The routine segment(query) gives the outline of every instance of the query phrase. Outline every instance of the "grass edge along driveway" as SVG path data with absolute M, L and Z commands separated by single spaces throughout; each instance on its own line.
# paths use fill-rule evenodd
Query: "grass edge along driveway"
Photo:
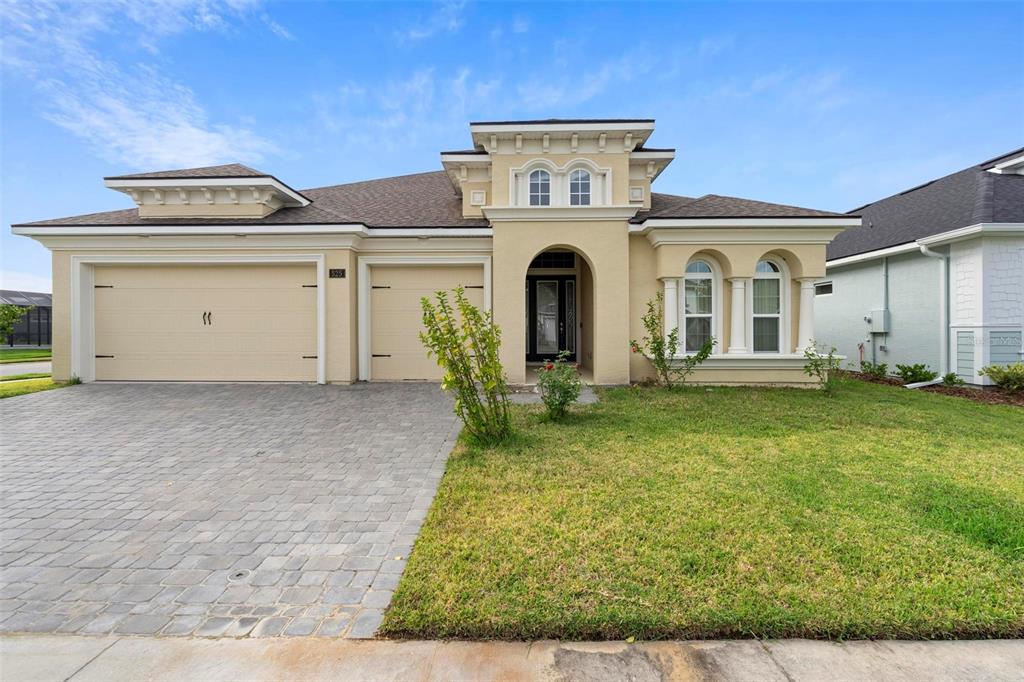
M 25 379 L 0 382 L 0 399 L 9 398 L 32 393 L 60 388 L 67 386 L 68 384 L 61 382 L 54 382 L 50 377 L 45 378 Z
M 578 408 L 564 424 L 545 424 L 537 408 L 516 408 L 519 435 L 512 444 L 491 450 L 459 442 L 380 632 L 392 637 L 445 638 L 564 639 L 787 637 L 838 638 L 1021 637 L 1024 630 L 1024 410 L 852 381 L 834 399 L 808 389 L 694 388 L 674 391 L 634 388 L 605 390 L 600 404 Z

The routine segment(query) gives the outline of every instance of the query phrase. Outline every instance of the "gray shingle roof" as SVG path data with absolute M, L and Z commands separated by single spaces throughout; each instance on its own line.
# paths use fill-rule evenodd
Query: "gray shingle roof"
M 761 218 L 850 217 L 849 215 L 792 206 L 719 195 L 708 194 L 695 199 L 687 197 L 652 193 L 652 205 L 650 210 L 639 213 L 631 222 L 641 222 L 649 218 Z
M 68 217 L 22 224 L 28 226 L 188 225 L 282 225 L 360 223 L 376 228 L 431 227 L 486 227 L 490 223 L 484 218 L 463 218 L 462 200 L 455 192 L 444 170 L 303 190 L 302 194 L 313 202 L 307 206 L 281 209 L 259 220 L 179 218 L 140 218 L 136 208 Z M 699 198 L 653 193 L 651 210 L 640 212 L 633 222 L 639 222 L 648 217 L 671 218 L 735 217 L 834 217 L 842 214 L 716 195 L 706 195 Z
M 912 242 L 917 239 L 984 222 L 1024 222 L 1024 176 L 995 174 L 985 170 L 1002 160 L 1022 154 L 1023 148 L 853 210 L 862 217 L 862 226 L 844 231 L 827 248 L 827 258 L 831 260 Z
M 235 163 L 204 167 L 159 171 L 106 177 L 105 179 L 111 180 L 144 179 L 172 179 L 195 178 L 223 178 L 246 177 L 271 177 L 270 175 L 241 164 Z

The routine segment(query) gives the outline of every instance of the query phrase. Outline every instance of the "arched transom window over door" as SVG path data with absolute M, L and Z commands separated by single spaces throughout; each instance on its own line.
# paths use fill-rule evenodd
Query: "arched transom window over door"
M 781 345 L 782 303 L 782 277 L 780 267 L 772 261 L 762 260 L 757 264 L 753 281 L 752 320 L 753 352 L 779 352 Z
M 534 206 L 549 206 L 551 202 L 551 176 L 549 172 L 545 170 L 533 170 L 529 176 L 529 205 Z
M 577 206 L 587 206 L 591 204 L 591 175 L 587 170 L 577 169 L 571 172 L 569 177 L 570 181 L 570 205 Z
M 712 337 L 714 301 L 713 271 L 709 264 L 701 259 L 688 264 L 685 271 L 682 313 L 683 321 L 683 348 L 685 352 L 697 352 Z

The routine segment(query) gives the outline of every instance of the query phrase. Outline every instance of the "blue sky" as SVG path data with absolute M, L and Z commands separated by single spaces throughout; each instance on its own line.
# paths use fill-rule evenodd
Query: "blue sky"
M 469 120 L 559 117 L 656 117 L 652 145 L 677 147 L 677 159 L 656 183 L 656 191 L 694 196 L 715 193 L 843 211 L 1024 145 L 1024 3 L 658 3 L 355 3 L 182 0 L 152 4 L 139 0 L 96 1 L 87 3 L 2 2 L 0 208 L 3 288 L 48 289 L 49 256 L 44 247 L 9 232 L 10 223 L 129 207 L 130 200 L 101 186 L 104 175 L 239 161 L 266 171 L 299 188 L 439 169 L 438 151 L 467 147 Z

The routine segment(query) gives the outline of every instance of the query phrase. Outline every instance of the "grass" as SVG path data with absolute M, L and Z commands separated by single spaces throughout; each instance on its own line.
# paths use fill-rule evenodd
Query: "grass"
M 4 348 L 0 350 L 0 364 L 6 364 L 24 362 L 43 361 L 51 359 L 51 349 L 47 348 Z
M 30 379 L 47 378 L 52 375 L 49 373 L 26 373 L 24 374 L 20 374 L 0 377 L 0 382 L 15 381 Z
M 578 409 L 562 424 L 545 423 L 537 408 L 516 408 L 518 437 L 503 448 L 482 448 L 463 441 L 457 446 L 381 630 L 389 636 L 427 638 L 716 638 L 739 637 L 891 638 L 1021 637 L 1024 627 L 1024 410 L 852 381 L 833 398 L 801 389 L 691 388 L 674 391 L 623 388 L 603 391 L 601 404 Z
M 40 378 L 16 381 L 6 381 L 0 382 L 0 399 L 64 387 L 68 384 L 53 381 L 49 378 Z

